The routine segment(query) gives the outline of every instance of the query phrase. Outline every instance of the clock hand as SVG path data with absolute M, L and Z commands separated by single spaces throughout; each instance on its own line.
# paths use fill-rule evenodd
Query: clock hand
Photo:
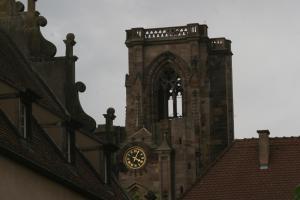
M 140 159 L 136 157 L 133 157 L 134 161 L 136 161 L 136 160 L 140 163 L 144 162 Z
M 137 157 L 135 156 L 133 156 L 134 161 L 137 160 Z
M 140 158 L 136 158 L 137 161 L 141 163 L 142 163 L 144 162 L 145 161 Z
M 135 156 L 136 158 L 138 156 L 139 150 L 138 150 Z

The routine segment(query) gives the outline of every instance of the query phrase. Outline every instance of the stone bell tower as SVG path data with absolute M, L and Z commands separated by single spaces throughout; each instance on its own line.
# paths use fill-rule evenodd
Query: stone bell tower
M 138 184 L 145 189 L 155 193 L 158 199 L 175 199 L 185 192 L 202 172 L 203 168 L 216 158 L 222 150 L 232 142 L 234 137 L 233 118 L 233 101 L 232 86 L 231 41 L 224 38 L 209 38 L 207 34 L 207 25 L 189 24 L 184 26 L 147 29 L 141 28 L 134 28 L 127 31 L 126 43 L 129 53 L 129 72 L 126 76 L 126 129 L 127 139 L 124 148 L 131 143 L 147 146 L 146 154 L 151 155 L 144 167 L 143 173 L 129 173 L 130 169 L 125 173 L 121 173 L 121 181 L 126 189 L 129 182 Z M 141 131 L 143 136 L 139 137 Z M 161 151 L 162 145 L 164 151 Z M 126 182 L 122 180 L 131 180 Z

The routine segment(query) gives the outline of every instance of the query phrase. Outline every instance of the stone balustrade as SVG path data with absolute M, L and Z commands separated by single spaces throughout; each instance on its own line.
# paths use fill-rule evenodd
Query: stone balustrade
M 126 39 L 126 45 L 133 45 L 142 42 L 147 42 L 174 41 L 186 39 L 197 39 L 204 38 L 208 38 L 207 33 L 207 26 L 195 23 L 193 24 L 188 24 L 185 26 L 166 27 L 158 28 L 151 28 L 147 29 L 143 28 L 134 28 L 125 31 L 127 32 Z M 223 50 L 227 50 L 231 51 L 231 41 L 224 38 L 213 38 L 208 40 L 207 39 L 210 50 L 215 51 Z
M 171 40 L 175 40 L 182 39 L 190 37 L 207 37 L 207 26 L 205 25 L 193 24 L 189 24 L 185 26 L 168 27 L 156 28 L 145 29 L 143 28 L 134 28 L 126 31 L 127 35 L 126 42 L 137 41 L 154 41 Z

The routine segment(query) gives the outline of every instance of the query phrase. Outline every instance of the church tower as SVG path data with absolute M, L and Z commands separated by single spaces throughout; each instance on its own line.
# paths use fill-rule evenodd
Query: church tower
M 126 76 L 126 129 L 127 139 L 123 144 L 118 157 L 121 164 L 119 175 L 120 182 L 133 198 L 140 199 L 175 199 L 181 196 L 194 182 L 208 164 L 212 161 L 232 142 L 234 137 L 233 118 L 233 109 L 231 47 L 231 41 L 224 38 L 209 38 L 207 34 L 207 25 L 189 24 L 185 26 L 146 29 L 142 28 L 133 28 L 127 31 L 126 43 L 129 53 L 129 72 Z

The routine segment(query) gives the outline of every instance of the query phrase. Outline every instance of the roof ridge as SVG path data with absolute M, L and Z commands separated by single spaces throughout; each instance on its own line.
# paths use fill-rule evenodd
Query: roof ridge
M 269 139 L 300 139 L 300 135 L 296 136 L 281 136 L 269 137 Z M 233 140 L 236 141 L 240 141 L 253 140 L 257 140 L 260 138 L 256 137 L 252 137 L 250 138 L 238 138 Z
M 270 137 L 269 139 L 277 140 L 280 139 L 300 139 L 300 136 L 278 136 L 280 137 L 277 136 L 275 137 Z
M 246 142 L 255 141 L 259 139 L 257 138 L 251 137 L 253 138 L 246 138 L 236 139 L 233 141 L 240 142 Z

